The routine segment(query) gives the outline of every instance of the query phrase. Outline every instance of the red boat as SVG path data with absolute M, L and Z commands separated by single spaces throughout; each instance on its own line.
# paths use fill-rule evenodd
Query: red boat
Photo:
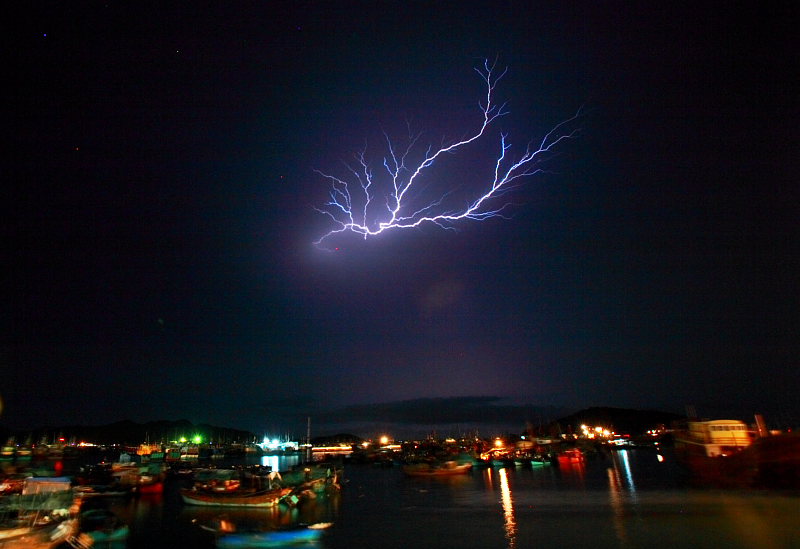
M 163 481 L 154 481 L 152 482 L 144 482 L 137 485 L 136 490 L 139 494 L 159 494 L 163 493 L 164 487 Z
M 558 454 L 557 458 L 559 466 L 571 466 L 583 464 L 585 460 L 584 456 L 580 449 L 575 448 L 566 450 Z

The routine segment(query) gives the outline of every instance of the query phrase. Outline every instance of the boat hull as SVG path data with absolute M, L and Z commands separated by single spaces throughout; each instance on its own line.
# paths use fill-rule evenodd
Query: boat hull
M 164 486 L 163 482 L 159 481 L 159 482 L 148 483 L 144 484 L 140 484 L 135 488 L 139 494 L 162 494 L 164 490 Z
M 419 466 L 411 465 L 403 467 L 403 471 L 406 475 L 414 477 L 447 477 L 468 474 L 472 469 L 472 464 L 470 463 L 458 465 L 439 467 L 432 467 L 427 465 Z
M 41 527 L 33 527 L 25 529 L 19 529 L 19 532 L 10 531 L 4 532 L 0 536 L 0 547 L 4 549 L 53 549 L 60 546 L 77 533 L 78 529 L 78 521 L 75 519 L 69 519 L 60 522 Z
M 675 441 L 675 452 L 678 459 L 699 483 L 727 487 L 800 488 L 800 435 L 792 433 L 759 438 L 742 450 L 731 455 L 723 456 L 708 456 L 703 446 L 679 437 Z
M 253 507 L 272 507 L 278 504 L 285 497 L 293 491 L 287 488 L 280 489 L 259 492 L 245 493 L 214 493 L 188 489 L 181 490 L 181 495 L 184 502 L 189 505 L 210 506 Z
M 300 544 L 302 545 L 314 543 L 320 539 L 325 529 L 310 527 L 290 530 L 281 530 L 266 532 L 235 534 L 228 534 L 221 536 L 217 539 L 217 547 L 223 549 L 246 548 L 262 548 L 283 547 Z

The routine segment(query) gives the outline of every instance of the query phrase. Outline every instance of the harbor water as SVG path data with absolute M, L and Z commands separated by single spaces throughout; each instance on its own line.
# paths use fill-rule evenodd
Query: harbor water
M 108 547 L 136 549 L 188 547 L 215 548 L 216 536 L 208 527 L 224 519 L 241 530 L 282 528 L 321 522 L 332 522 L 319 543 L 300 546 L 339 549 L 358 547 L 404 548 L 481 548 L 587 547 L 596 548 L 783 548 L 800 547 L 800 494 L 794 491 L 722 490 L 693 485 L 689 476 L 677 465 L 669 452 L 649 449 L 628 449 L 592 455 L 584 464 L 568 468 L 551 465 L 531 468 L 515 466 L 476 468 L 470 474 L 441 478 L 414 478 L 406 476 L 397 465 L 345 464 L 343 489 L 338 495 L 320 497 L 298 508 L 244 509 L 188 506 L 181 501 L 179 488 L 188 482 L 173 476 L 162 493 L 123 499 L 110 498 L 98 503 L 109 508 L 131 527 L 128 539 Z M 297 457 L 260 457 L 261 463 L 283 471 L 297 464 Z

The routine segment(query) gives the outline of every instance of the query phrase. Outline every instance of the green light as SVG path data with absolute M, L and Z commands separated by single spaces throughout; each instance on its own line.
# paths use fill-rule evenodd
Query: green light
M 183 443 L 187 442 L 187 439 L 184 437 L 180 437 L 179 442 Z
M 200 444 L 202 441 L 202 436 L 200 435 L 195 435 L 192 440 L 194 444 Z

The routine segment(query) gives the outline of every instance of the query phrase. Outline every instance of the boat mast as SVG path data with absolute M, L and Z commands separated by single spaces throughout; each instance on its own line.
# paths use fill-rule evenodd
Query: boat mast
M 309 415 L 307 418 L 306 449 L 306 454 L 305 458 L 306 462 L 312 462 L 312 448 L 310 440 L 311 430 L 311 418 Z

